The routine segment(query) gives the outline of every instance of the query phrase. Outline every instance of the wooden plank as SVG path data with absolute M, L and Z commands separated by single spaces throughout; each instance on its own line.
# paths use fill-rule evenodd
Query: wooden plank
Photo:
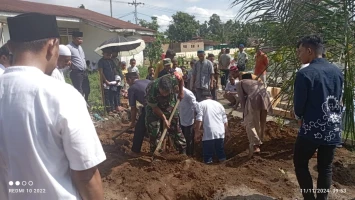
M 267 91 L 270 95 L 270 100 L 272 104 L 272 108 L 278 107 L 276 106 L 279 104 L 281 100 L 282 99 L 278 96 L 281 91 L 281 88 L 277 87 L 267 87 Z
M 282 117 L 289 119 L 295 119 L 295 116 L 293 112 L 291 111 L 284 110 L 280 108 L 276 107 L 274 108 L 273 109 L 273 115 L 279 116 Z

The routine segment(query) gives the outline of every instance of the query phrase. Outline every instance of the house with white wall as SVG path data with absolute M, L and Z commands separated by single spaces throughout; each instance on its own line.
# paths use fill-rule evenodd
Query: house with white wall
M 71 34 L 74 31 L 80 31 L 84 34 L 82 46 L 86 56 L 86 59 L 96 63 L 101 57 L 96 53 L 94 51 L 98 46 L 106 40 L 114 37 L 118 35 L 141 38 L 143 36 L 152 36 L 155 34 L 153 30 L 148 29 L 132 23 L 127 22 L 117 19 L 86 9 L 53 5 L 23 1 L 13 0 L 0 0 L 0 47 L 9 40 L 9 33 L 7 25 L 7 17 L 12 17 L 24 13 L 35 12 L 45 14 L 56 15 L 60 34 L 60 44 L 66 44 L 70 43 L 72 39 Z M 126 57 L 120 58 L 124 61 L 129 61 L 130 58 L 134 57 L 137 61 L 137 65 L 142 65 L 144 60 L 142 51 L 138 54 L 130 57 Z

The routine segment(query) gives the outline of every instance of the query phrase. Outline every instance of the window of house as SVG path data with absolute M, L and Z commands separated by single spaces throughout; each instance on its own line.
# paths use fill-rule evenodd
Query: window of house
M 183 48 L 187 48 L 187 45 L 183 45 Z
M 64 44 L 65 45 L 71 42 L 72 40 L 72 33 L 75 31 L 79 31 L 79 29 L 77 28 L 65 28 L 59 27 L 58 30 L 59 30 L 60 38 L 60 44 Z
M 195 48 L 195 45 L 191 45 L 191 48 Z

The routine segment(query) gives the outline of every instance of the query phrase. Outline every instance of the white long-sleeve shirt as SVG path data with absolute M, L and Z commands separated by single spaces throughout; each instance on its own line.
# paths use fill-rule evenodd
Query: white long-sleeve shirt
M 184 93 L 184 97 L 181 101 L 178 108 L 179 113 L 180 117 L 180 124 L 185 127 L 190 126 L 194 124 L 194 114 L 197 103 L 196 98 L 192 92 L 184 87 L 183 90 Z
M 4 73 L 5 69 L 5 68 L 1 63 L 0 65 L 0 75 Z
M 51 76 L 52 77 L 60 81 L 65 82 L 65 79 L 63 74 L 62 71 L 61 71 L 57 68 L 55 68 L 52 73 Z
M 204 141 L 224 138 L 225 136 L 225 129 L 224 124 L 228 122 L 224 107 L 219 102 L 209 99 L 199 102 L 197 108 L 197 112 L 196 121 L 202 121 L 204 130 L 202 141 Z

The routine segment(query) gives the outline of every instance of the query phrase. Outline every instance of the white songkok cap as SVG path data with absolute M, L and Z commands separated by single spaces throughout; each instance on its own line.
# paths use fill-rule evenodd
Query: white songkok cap
M 59 55 L 62 56 L 71 56 L 71 52 L 69 48 L 67 46 L 63 45 L 59 45 Z

